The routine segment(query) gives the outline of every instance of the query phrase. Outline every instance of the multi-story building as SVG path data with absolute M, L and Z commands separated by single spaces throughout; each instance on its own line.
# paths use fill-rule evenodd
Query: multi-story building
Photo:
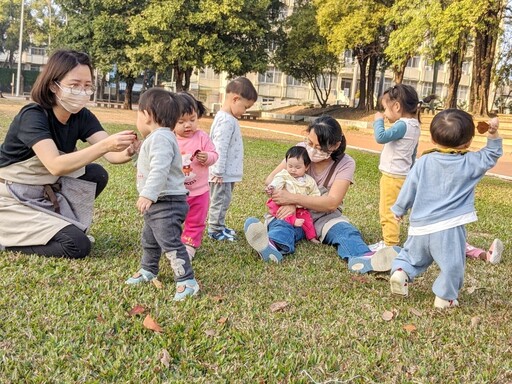
M 265 73 L 254 73 L 248 74 L 248 78 L 253 82 L 260 96 L 258 101 L 261 109 L 265 109 L 283 105 L 307 103 L 308 104 L 317 104 L 314 93 L 309 84 L 297 80 L 270 65 Z M 357 102 L 358 72 L 358 67 L 352 58 L 351 52 L 346 50 L 343 61 L 345 65 L 338 75 L 332 78 L 332 89 L 329 100 L 329 104 L 340 104 L 353 105 Z M 197 94 L 209 107 L 213 104 L 222 102 L 225 87 L 227 82 L 225 73 L 221 74 L 216 73 L 210 68 L 206 68 L 191 77 L 191 91 Z M 421 98 L 431 93 L 432 87 L 433 72 L 432 63 L 424 57 L 416 56 L 409 60 L 405 73 L 403 82 L 416 88 Z M 46 48 L 30 47 L 22 54 L 22 71 L 39 71 L 47 61 Z M 458 91 L 459 104 L 463 105 L 468 100 L 471 77 L 471 61 L 469 59 L 463 63 L 462 73 L 463 72 Z M 449 74 L 448 64 L 444 64 L 439 67 L 437 86 L 435 93 L 442 99 L 446 96 Z M 393 74 L 389 71 L 386 71 L 383 77 L 381 73 L 377 80 L 383 83 L 377 85 L 377 89 L 386 89 L 392 85 Z M 5 61 L 5 54 L 0 54 L 0 60 Z

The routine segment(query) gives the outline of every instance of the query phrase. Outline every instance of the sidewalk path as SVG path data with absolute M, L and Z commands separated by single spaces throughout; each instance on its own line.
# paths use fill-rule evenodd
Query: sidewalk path
M 249 122 L 243 121 L 239 121 L 244 134 L 270 138 L 287 138 L 291 139 L 296 138 L 300 140 L 304 135 L 306 125 L 302 124 L 284 123 L 269 121 L 258 120 Z M 376 143 L 372 134 L 355 130 L 346 130 L 345 128 L 344 133 L 346 135 L 348 147 L 356 149 L 369 151 L 375 153 L 380 153 L 383 146 Z M 507 180 L 512 181 L 512 153 L 504 153 L 504 154 L 499 160 L 496 166 L 489 171 L 487 175 L 496 177 Z M 432 143 L 422 138 L 419 144 L 418 153 L 420 154 L 427 149 L 432 148 Z

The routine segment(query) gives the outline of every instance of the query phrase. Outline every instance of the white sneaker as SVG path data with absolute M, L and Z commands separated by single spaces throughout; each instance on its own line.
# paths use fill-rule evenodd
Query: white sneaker
M 390 283 L 391 293 L 404 296 L 408 296 L 408 284 L 409 280 L 407 274 L 402 270 L 400 269 L 395 271 L 392 275 L 390 279 Z
M 487 261 L 493 264 L 498 264 L 501 260 L 502 255 L 504 248 L 503 242 L 499 239 L 495 239 L 491 245 L 489 250 L 487 253 Z
M 370 245 L 368 245 L 368 247 L 370 250 L 375 252 L 386 247 L 386 246 L 383 240 L 382 240 L 378 242 Z
M 436 297 L 434 303 L 434 307 L 441 309 L 446 309 L 450 308 L 457 307 L 459 304 L 458 300 L 454 299 L 455 300 L 445 300 L 437 296 Z

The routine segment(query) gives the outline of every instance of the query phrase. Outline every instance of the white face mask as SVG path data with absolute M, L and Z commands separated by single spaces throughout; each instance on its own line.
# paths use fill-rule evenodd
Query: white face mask
M 331 156 L 330 154 L 312 147 L 306 145 L 306 149 L 311 161 L 315 163 L 323 161 L 330 158 Z
M 61 98 L 57 94 L 57 99 L 60 105 L 67 111 L 73 114 L 77 113 L 86 106 L 86 105 L 90 100 L 90 95 L 84 94 L 86 93 L 81 93 L 77 95 L 72 93 L 70 89 L 61 88 Z

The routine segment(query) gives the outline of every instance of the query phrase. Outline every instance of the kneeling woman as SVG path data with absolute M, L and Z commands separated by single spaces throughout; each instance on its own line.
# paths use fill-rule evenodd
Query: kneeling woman
M 15 117 L 0 148 L 0 247 L 10 251 L 59 257 L 80 258 L 87 256 L 91 248 L 91 242 L 85 233 L 92 220 L 94 198 L 105 188 L 109 176 L 103 166 L 91 163 L 103 156 L 111 163 L 123 163 L 128 161 L 134 153 L 136 137 L 133 131 L 125 131 L 109 136 L 104 130 L 96 117 L 84 107 L 94 92 L 91 61 L 87 54 L 68 50 L 59 50 L 52 55 L 34 84 L 31 95 L 34 102 L 23 107 Z M 78 151 L 76 147 L 78 139 L 90 145 Z

